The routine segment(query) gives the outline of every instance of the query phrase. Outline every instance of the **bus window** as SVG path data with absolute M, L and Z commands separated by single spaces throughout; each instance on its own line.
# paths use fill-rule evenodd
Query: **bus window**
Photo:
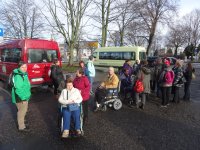
M 135 60 L 135 52 L 124 52 L 123 55 L 124 53 L 123 60 Z
M 135 60 L 135 52 L 100 52 L 99 55 L 99 59 L 104 59 L 119 60 L 126 60 L 130 59 L 131 60 Z
M 15 48 L 11 49 L 3 49 L 1 59 L 1 61 L 8 62 L 14 62 L 18 63 L 21 59 L 21 49 Z
M 139 52 L 139 59 L 142 60 L 146 60 L 146 52 Z
M 28 52 L 28 62 L 31 63 L 36 63 L 49 62 L 53 62 L 54 57 L 55 58 L 59 58 L 57 56 L 57 54 L 56 50 L 52 50 L 38 49 L 29 49 Z

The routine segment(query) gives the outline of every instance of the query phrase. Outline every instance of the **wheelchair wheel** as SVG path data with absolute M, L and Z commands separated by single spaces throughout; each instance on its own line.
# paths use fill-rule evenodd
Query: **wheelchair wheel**
M 121 109 L 122 105 L 122 103 L 120 99 L 116 99 L 113 103 L 113 107 L 116 111 L 117 110 Z

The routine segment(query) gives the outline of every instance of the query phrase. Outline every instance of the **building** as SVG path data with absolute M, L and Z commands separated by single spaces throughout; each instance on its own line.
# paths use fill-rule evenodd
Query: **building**
M 97 50 L 99 43 L 98 45 L 98 41 L 79 41 L 77 45 L 75 46 L 74 53 L 74 61 L 86 60 L 91 55 L 96 48 Z M 61 43 L 63 44 L 59 44 L 60 51 L 62 59 L 64 62 L 68 62 L 69 58 L 69 52 L 67 46 L 68 45 Z

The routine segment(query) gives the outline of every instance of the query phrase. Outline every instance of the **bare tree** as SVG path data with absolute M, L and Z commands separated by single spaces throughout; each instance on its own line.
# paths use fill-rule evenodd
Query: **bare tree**
M 196 9 L 194 10 L 189 14 L 185 15 L 183 18 L 184 32 L 187 33 L 188 41 L 187 39 L 188 43 L 188 46 L 191 42 L 196 47 L 200 41 L 200 9 Z
M 141 4 L 140 15 L 143 21 L 143 22 L 148 30 L 148 37 L 147 54 L 148 54 L 151 47 L 152 43 L 155 33 L 157 26 L 159 22 L 163 23 L 167 23 L 171 20 L 173 20 L 170 18 L 174 18 L 171 16 L 174 15 L 177 9 L 177 7 L 176 0 L 141 0 L 140 4 Z
M 124 41 L 125 31 L 131 22 L 136 18 L 138 18 L 138 14 L 137 11 L 139 8 L 139 4 L 138 6 L 137 0 L 118 0 L 117 2 L 116 0 L 116 5 L 115 7 L 116 11 L 118 14 L 118 15 L 115 21 L 114 21 L 117 25 L 119 30 L 120 40 L 120 46 L 123 46 L 124 45 Z
M 89 16 L 95 20 L 93 21 L 95 21 L 101 25 L 101 46 L 104 47 L 106 46 L 107 39 L 108 27 L 109 23 L 113 21 L 116 17 L 116 15 L 114 11 L 114 5 L 111 5 L 116 1 L 114 0 L 93 0 L 94 4 L 96 5 L 94 14 Z M 98 28 L 99 28 L 98 25 L 94 25 Z
M 9 0 L 11 1 L 3 2 L 3 3 L 0 7 L 1 14 L 0 15 L 1 18 L 0 23 L 4 26 L 5 30 L 5 35 L 8 36 L 16 38 L 20 38 L 29 37 L 31 38 L 39 36 L 42 29 L 43 29 L 44 21 L 42 20 L 42 16 L 38 8 L 32 0 Z
M 82 19 L 87 7 L 90 4 L 91 0 L 44 0 L 44 2 L 46 5 L 46 6 L 52 17 L 53 18 L 49 18 L 47 15 L 46 17 L 51 27 L 63 36 L 67 45 L 69 52 L 69 65 L 73 65 L 73 61 L 74 57 L 73 53 L 79 37 L 80 32 L 81 24 Z
M 125 32 L 126 32 L 125 41 L 127 41 L 127 43 L 133 45 L 138 46 L 142 46 L 146 45 L 146 44 L 148 40 L 147 30 L 146 31 L 145 26 L 140 19 L 135 19 L 137 20 L 132 21 L 128 26 Z
M 177 49 L 182 46 L 184 45 L 187 40 L 188 36 L 187 37 L 187 32 L 185 32 L 185 27 L 184 29 L 183 25 L 179 24 L 177 24 L 173 26 L 170 26 L 170 28 L 168 36 L 166 37 L 168 46 L 175 47 L 175 50 L 174 55 L 177 55 Z

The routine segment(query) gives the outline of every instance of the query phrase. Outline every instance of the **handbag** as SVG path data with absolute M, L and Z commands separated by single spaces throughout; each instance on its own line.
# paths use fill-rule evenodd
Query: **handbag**
M 136 80 L 135 84 L 133 88 L 133 90 L 137 93 L 142 93 L 144 91 L 143 78 L 144 78 L 142 72 L 141 73 L 141 78 Z
M 68 110 L 71 111 L 76 111 L 80 108 L 79 107 L 77 103 L 72 103 L 74 104 L 68 104 Z M 68 99 L 68 90 L 67 92 L 67 101 Z
M 192 73 L 192 79 L 195 79 L 196 77 L 195 73 L 193 71 Z

